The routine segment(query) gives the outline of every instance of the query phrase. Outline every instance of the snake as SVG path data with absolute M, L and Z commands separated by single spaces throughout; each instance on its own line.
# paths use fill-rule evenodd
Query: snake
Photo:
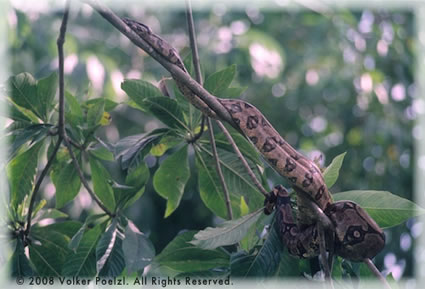
M 290 254 L 302 258 L 311 258 L 320 255 L 318 224 L 316 219 L 306 202 L 314 202 L 330 220 L 334 227 L 333 232 L 326 232 L 326 238 L 327 249 L 344 258 L 353 261 L 361 261 L 375 257 L 385 247 L 385 235 L 383 231 L 366 211 L 357 204 L 351 201 L 333 201 L 320 169 L 314 162 L 300 153 L 284 140 L 260 111 L 254 105 L 239 99 L 230 99 L 216 98 L 231 116 L 234 123 L 257 149 L 270 166 L 282 176 L 287 179 L 296 193 L 298 210 L 297 219 L 293 217 L 290 196 L 288 192 L 282 185 L 275 186 L 264 201 L 264 213 L 269 214 L 275 209 L 280 238 L 287 248 Z M 183 62 L 176 49 L 166 41 L 156 34 L 146 25 L 137 21 L 122 17 L 124 23 L 135 32 L 157 52 L 169 61 L 188 73 Z M 202 100 L 195 95 L 188 87 L 176 80 L 178 88 L 188 99 L 192 104 L 208 116 L 217 119 L 217 114 Z

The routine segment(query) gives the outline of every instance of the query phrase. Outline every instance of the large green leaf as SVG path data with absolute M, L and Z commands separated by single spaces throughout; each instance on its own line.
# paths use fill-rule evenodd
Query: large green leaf
M 160 140 L 161 136 L 170 131 L 168 128 L 160 128 L 162 129 L 157 129 L 148 134 L 141 134 L 129 136 L 119 140 L 114 146 L 115 150 L 114 154 L 116 159 L 121 158 L 121 168 L 126 171 L 128 168 L 134 166 L 138 166 L 142 162 L 145 155 L 148 154 L 151 148 L 152 144 Z
M 73 163 L 71 162 L 66 163 L 59 167 L 56 167 L 52 170 L 50 175 L 53 183 L 55 185 L 56 191 L 55 195 L 56 199 L 56 208 L 60 208 L 64 206 L 68 202 L 74 199 L 79 192 L 80 191 L 81 181 Z
M 143 268 L 151 263 L 155 255 L 155 249 L 152 243 L 147 236 L 140 232 L 133 222 L 129 221 L 125 230 L 125 238 L 122 245 L 126 266 L 126 268 L 129 273 L 136 272 L 143 270 Z
M 188 146 L 186 145 L 172 154 L 161 164 L 159 169 L 156 172 L 153 179 L 153 184 L 155 189 L 163 198 L 167 199 L 167 207 L 164 216 L 167 217 L 177 208 L 183 195 L 185 186 L 190 176 L 188 157 Z
M 257 190 L 253 184 L 245 168 L 236 155 L 220 149 L 218 149 L 220 161 L 225 181 L 228 188 L 233 214 L 236 219 L 241 216 L 240 207 L 241 197 L 243 196 L 248 206 L 250 213 L 263 206 L 263 196 Z M 222 187 L 216 171 L 215 162 L 210 151 L 202 146 L 202 151 L 196 151 L 196 166 L 198 170 L 198 180 L 201 197 L 204 203 L 209 209 L 222 218 L 228 219 L 227 213 L 226 204 Z M 258 172 L 258 169 L 249 159 L 247 160 L 259 180 L 261 178 Z
M 150 83 L 140 79 L 126 79 L 121 83 L 121 87 L 134 102 L 143 110 L 144 106 L 143 100 L 146 98 L 163 96 L 160 90 L 155 86 Z
M 29 110 L 39 117 L 41 119 L 43 115 L 40 103 L 37 97 L 37 82 L 31 74 L 24 72 L 10 78 L 9 80 L 9 84 L 11 92 L 10 98 L 18 105 Z
M 62 270 L 62 276 L 69 276 L 92 277 L 96 275 L 96 246 L 103 230 L 104 225 L 98 225 L 93 228 L 87 231 L 84 235 L 75 253 L 68 254 L 67 258 Z
M 96 158 L 89 156 L 89 160 L 91 171 L 92 176 L 93 188 L 95 193 L 99 198 L 102 203 L 111 211 L 115 211 L 115 204 L 114 193 L 112 187 L 110 183 L 111 181 L 111 177 L 108 172 Z
M 245 277 L 250 276 L 259 276 L 264 277 L 273 275 L 276 271 L 281 260 L 281 255 L 283 246 L 279 236 L 276 221 L 271 224 L 271 229 L 264 244 L 258 250 L 257 254 L 254 255 L 250 255 L 242 253 L 238 253 L 232 256 L 231 265 L 232 276 L 241 276 Z
M 147 109 L 151 113 L 162 122 L 171 128 L 175 128 L 184 129 L 188 131 L 190 130 L 186 125 L 182 110 L 176 100 L 163 96 L 158 97 L 154 97 L 146 98 L 143 101 L 143 107 Z
M 387 191 L 357 190 L 349 191 L 333 194 L 334 201 L 346 200 L 350 200 L 355 202 L 361 206 L 377 223 L 380 227 L 385 228 L 391 227 L 399 224 L 409 219 L 409 218 L 424 214 L 425 210 L 409 200 L 402 198 Z
M 43 120 L 46 121 L 48 120 L 48 117 L 55 104 L 54 99 L 57 90 L 58 84 L 58 76 L 56 72 L 54 72 L 47 77 L 39 80 L 37 86 L 37 98 L 39 110 Z
M 31 234 L 32 241 L 29 247 L 30 257 L 32 262 L 35 266 L 39 275 L 44 276 L 52 276 L 57 277 L 61 276 L 61 270 L 65 262 L 67 255 L 71 252 L 68 248 L 69 237 L 56 231 L 54 231 L 44 227 L 41 227 L 32 229 Z
M 223 267 L 227 267 L 229 264 L 229 256 L 221 250 L 205 250 L 197 247 L 189 243 L 193 238 L 196 232 L 192 231 L 188 231 L 179 235 L 175 238 L 165 247 L 161 253 L 154 258 L 154 266 L 163 266 L 172 270 L 176 273 L 187 272 L 193 272 L 202 271 L 214 268 Z
M 74 126 L 81 125 L 83 121 L 83 111 L 82 111 L 80 103 L 75 96 L 67 91 L 65 91 L 65 111 L 66 123 L 70 123 Z
M 103 116 L 105 109 L 105 102 L 102 98 L 102 101 L 99 101 L 92 103 L 88 106 L 87 117 L 87 123 L 90 128 L 99 124 Z
M 55 231 L 64 235 L 71 239 L 74 234 L 80 229 L 82 225 L 80 222 L 74 221 L 64 221 L 62 222 L 57 222 L 43 227 L 47 230 L 54 231 Z
M 205 81 L 204 87 L 207 90 L 212 94 L 215 95 L 220 95 L 225 91 L 226 91 L 233 80 L 235 76 L 236 72 L 236 65 L 234 64 L 224 69 L 214 73 L 209 76 Z
M 129 187 L 126 189 L 114 189 L 115 194 L 115 198 L 117 203 L 121 209 L 123 209 L 131 205 L 144 194 L 144 187 L 150 176 L 150 171 L 145 163 L 141 163 L 136 167 L 132 167 L 128 169 L 125 181 L 125 185 Z
M 22 145 L 30 141 L 31 139 L 31 143 L 36 143 L 44 139 L 48 135 L 49 131 L 54 125 L 38 124 L 34 124 L 21 129 L 17 129 L 12 132 L 13 140 L 9 148 L 8 161 L 15 157 Z
M 217 227 L 213 228 L 209 227 L 204 230 L 198 232 L 190 243 L 204 249 L 214 249 L 221 246 L 225 246 L 234 244 L 240 241 L 246 234 L 250 228 L 258 219 L 262 213 L 262 209 L 261 209 L 235 220 L 232 220 L 224 222 Z
M 34 271 L 31 266 L 28 259 L 25 254 L 25 249 L 22 240 L 18 238 L 16 243 L 16 247 L 14 252 L 11 258 L 11 275 L 14 277 L 19 277 L 30 276 L 35 275 Z
M 112 222 L 106 231 L 102 235 L 97 245 L 96 250 L 96 263 L 97 271 L 99 276 L 104 276 L 115 277 L 119 275 L 123 270 L 125 266 L 124 255 L 122 247 L 122 234 L 119 230 L 118 225 L 118 221 L 115 217 Z
M 343 153 L 337 156 L 332 160 L 331 164 L 327 167 L 323 173 L 324 179 L 326 184 L 328 188 L 332 187 L 334 185 L 338 178 L 340 169 L 342 165 L 346 152 Z
M 7 169 L 7 173 L 10 185 L 10 190 L 11 196 L 10 198 L 12 207 L 16 208 L 23 200 L 25 196 L 31 193 L 33 186 L 37 168 L 38 158 L 38 154 L 42 144 L 41 142 L 34 145 L 29 149 L 21 154 L 17 156 L 8 164 Z
M 234 141 L 241 152 L 242 154 L 252 160 L 256 165 L 263 166 L 259 153 L 249 141 L 239 133 L 235 132 L 231 132 L 231 135 Z M 233 153 L 234 151 L 232 146 L 228 141 L 224 134 L 220 133 L 216 135 L 215 134 L 217 148 L 218 147 L 219 147 Z

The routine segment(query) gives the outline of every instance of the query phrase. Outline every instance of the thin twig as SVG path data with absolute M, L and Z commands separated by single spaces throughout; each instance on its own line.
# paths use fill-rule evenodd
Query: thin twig
M 365 258 L 363 261 L 368 267 L 373 274 L 380 280 L 387 289 L 391 289 L 391 287 L 387 281 L 382 275 L 380 272 L 369 258 Z
M 64 131 L 64 100 L 59 99 L 59 120 L 58 124 L 59 130 L 59 137 L 56 145 L 45 167 L 41 173 L 35 185 L 32 193 L 28 211 L 27 220 L 27 225 L 25 230 L 25 234 L 28 235 L 30 231 L 31 227 L 31 222 L 33 209 L 35 202 L 36 197 L 39 191 L 41 184 L 48 172 L 56 156 L 56 154 L 60 147 L 64 135 L 61 131 L 61 126 Z M 61 56 L 63 60 L 63 47 L 65 35 L 68 18 L 69 10 L 69 1 L 67 1 L 65 5 L 65 10 L 63 16 L 59 35 L 57 41 L 59 59 Z M 63 61 L 59 65 L 59 91 L 60 95 L 64 95 L 63 70 Z
M 63 46 L 65 42 L 65 38 L 67 26 L 69 11 L 70 6 L 70 2 L 71 1 L 67 0 L 65 6 L 65 10 L 63 16 L 62 22 L 60 28 L 60 32 L 57 40 L 57 44 L 59 63 L 59 119 L 58 123 L 59 135 L 64 139 L 66 134 L 65 129 L 65 112 L 64 83 L 64 60 L 63 62 L 64 57 Z
M 228 215 L 229 219 L 233 219 L 232 206 L 231 208 L 230 196 L 228 190 L 227 185 L 224 179 L 224 176 L 221 169 L 219 156 L 218 155 L 215 141 L 213 129 L 212 125 L 211 120 L 210 118 L 207 118 L 208 131 L 209 131 L 210 138 L 212 151 L 215 162 L 217 173 L 219 177 L 220 182 L 223 189 L 225 200 Z
M 230 220 L 233 219 L 233 214 L 230 199 L 230 195 L 223 175 L 217 150 L 213 128 L 210 117 L 203 116 L 202 122 L 202 126 L 206 117 L 207 123 L 213 156 L 215 163 L 217 173 L 224 193 L 225 202 L 227 210 L 228 217 Z M 188 26 L 188 30 L 190 41 L 190 45 L 192 53 L 192 59 L 195 71 L 195 77 L 197 81 L 200 85 L 203 85 L 203 81 L 200 66 L 200 61 L 197 46 L 196 40 L 196 36 L 193 19 L 192 8 L 191 10 L 190 0 L 186 0 L 186 15 Z M 202 132 L 203 127 L 200 128 Z
M 64 76 L 64 57 L 63 46 L 65 42 L 65 38 L 68 18 L 70 2 L 69 0 L 66 3 L 65 11 L 63 17 L 59 36 L 57 40 L 58 55 L 59 67 L 59 122 L 58 127 L 59 131 L 59 135 L 68 149 L 70 155 L 75 168 L 77 171 L 81 181 L 86 189 L 94 200 L 104 212 L 113 218 L 114 214 L 108 210 L 91 189 L 88 184 L 79 165 L 78 161 L 73 152 L 71 143 L 66 134 L 65 125 L 65 109 Z
M 268 193 L 258 180 L 254 173 L 250 167 L 247 161 L 242 154 L 233 139 L 229 132 L 225 127 L 220 121 L 217 121 L 217 125 L 219 126 L 222 131 L 235 152 L 236 153 L 243 164 L 249 175 L 254 184 L 258 189 L 265 197 L 268 196 Z
M 27 225 L 25 231 L 25 235 L 27 235 L 30 233 L 32 216 L 33 209 L 35 202 L 36 197 L 39 191 L 40 187 L 50 168 L 53 162 L 60 147 L 62 141 L 62 137 L 60 136 L 59 136 L 56 144 L 51 155 L 50 156 L 46 165 L 40 175 L 34 187 L 31 197 L 27 216 Z
M 186 0 L 186 16 L 188 28 L 190 43 L 190 45 L 192 53 L 192 59 L 194 67 L 195 73 L 195 77 L 197 81 L 200 85 L 203 85 L 203 81 L 201 71 L 200 65 L 200 61 L 197 44 L 196 39 L 196 35 L 194 25 L 192 9 L 190 0 Z
M 93 191 L 90 187 L 87 181 L 84 176 L 83 172 L 73 151 L 71 143 L 66 139 L 64 142 L 68 150 L 73 163 L 76 170 L 83 185 L 92 198 L 97 204 L 105 213 L 111 217 L 115 217 L 115 214 L 108 209 L 101 201 Z

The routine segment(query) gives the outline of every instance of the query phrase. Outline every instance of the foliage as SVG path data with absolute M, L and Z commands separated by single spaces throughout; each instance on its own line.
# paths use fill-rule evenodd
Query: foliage
M 103 94 L 97 95 L 89 90 L 73 92 L 71 86 L 76 76 L 70 76 L 71 84 L 65 93 L 66 108 L 65 117 L 67 134 L 74 144 L 76 158 L 98 199 L 110 212 L 110 216 L 93 205 L 77 216 L 71 214 L 76 207 L 81 213 L 82 181 L 67 149 L 63 145 L 56 154 L 49 175 L 55 190 L 55 203 L 50 202 L 44 193 L 37 201 L 31 217 L 32 225 L 27 237 L 25 231 L 30 200 L 43 158 L 51 156 L 57 141 L 57 74 L 53 73 L 38 80 L 27 71 L 13 76 L 7 81 L 7 97 L 1 101 L 9 107 L 7 135 L 10 144 L 7 165 L 9 188 L 8 219 L 14 242 L 14 250 L 9 262 L 13 276 L 100 276 L 141 275 L 148 265 L 151 276 L 202 276 L 210 278 L 243 277 L 314 277 L 318 270 L 305 261 L 292 258 L 282 246 L 273 216 L 267 217 L 262 215 L 263 199 L 222 133 L 215 133 L 220 163 L 229 192 L 234 219 L 228 220 L 224 193 L 214 166 L 214 159 L 207 133 L 196 139 L 202 125 L 201 115 L 180 93 L 173 81 L 164 81 L 168 96 L 155 85 L 148 71 L 143 79 L 125 78 L 120 86 L 129 98 L 122 100 L 113 99 L 110 84 L 105 84 Z M 335 93 L 353 79 L 345 75 L 368 75 L 380 85 L 386 69 L 355 67 L 355 71 L 347 71 L 342 60 L 322 56 L 322 50 L 301 61 L 300 54 L 308 56 L 309 48 L 301 45 L 299 33 L 308 35 L 301 38 L 317 38 L 315 27 L 333 32 L 353 29 L 359 16 L 348 11 L 335 16 L 341 25 L 335 26 L 325 17 L 309 12 L 289 15 L 303 25 L 292 41 L 285 30 L 277 41 L 264 32 L 279 30 L 289 23 L 271 13 L 264 23 L 240 37 L 240 47 L 223 56 L 224 60 L 237 54 L 238 72 L 235 64 L 213 66 L 210 56 L 205 56 L 206 63 L 210 64 L 204 86 L 213 94 L 222 97 L 249 98 L 273 119 L 278 115 L 281 123 L 290 123 L 286 134 L 290 142 L 308 152 L 317 144 L 309 138 L 316 138 L 318 148 L 335 157 L 324 170 L 325 182 L 336 191 L 342 191 L 333 195 L 334 200 L 348 199 L 358 202 L 382 227 L 391 228 L 425 212 L 408 199 L 409 195 L 401 197 L 386 191 L 373 191 L 354 184 L 371 172 L 365 159 L 365 173 L 355 157 L 372 146 L 376 151 L 375 162 L 386 162 L 386 157 L 392 158 L 387 165 L 392 167 L 401 149 L 390 146 L 381 149 L 366 141 L 374 127 L 380 125 L 389 130 L 386 125 L 366 115 L 361 102 L 367 99 L 371 111 L 381 117 L 385 110 L 368 97 L 372 94 L 357 88 L 357 105 L 350 99 L 335 99 Z M 262 42 L 267 49 L 275 50 L 282 63 L 276 72 L 286 79 L 284 84 L 275 81 L 276 75 L 257 75 L 258 85 L 251 85 L 251 76 L 246 76 L 248 62 L 256 70 L 256 57 L 246 60 L 255 41 Z M 230 133 L 257 177 L 265 184 L 281 181 L 265 164 L 250 143 L 235 131 Z M 342 280 L 365 276 L 362 266 L 337 257 L 333 277 Z M 354 110 L 367 125 L 364 134 L 350 118 L 338 123 L 338 117 L 325 105 L 340 107 L 342 111 Z M 104 46 L 76 44 L 71 34 L 68 40 L 77 49 L 99 51 L 103 63 L 126 70 L 129 60 L 122 68 L 107 56 L 109 51 Z M 262 104 L 252 94 L 268 95 L 270 88 L 288 90 L 283 101 L 288 114 L 282 115 L 278 96 Z M 322 78 L 317 86 L 305 84 L 299 75 L 316 75 L 319 71 Z M 326 128 L 319 130 L 313 123 L 324 119 L 323 112 L 329 112 Z M 381 146 L 391 143 L 387 134 L 379 132 L 376 139 Z M 112 142 L 108 137 L 112 127 L 120 130 L 119 138 Z M 160 124 L 144 130 L 136 130 L 140 123 L 153 122 Z M 316 91 L 324 91 L 324 105 L 312 98 Z M 25 46 L 14 38 L 13 56 Z M 134 124 L 126 115 L 134 115 L 142 122 Z M 345 144 L 334 142 L 342 134 L 346 135 Z M 353 44 L 344 38 L 341 45 L 352 49 Z M 400 23 L 392 21 L 393 29 L 404 29 Z M 18 11 L 20 25 L 28 19 Z M 402 50 L 410 47 L 401 44 L 401 37 L 395 39 Z M 391 104 L 398 114 L 403 109 L 396 104 Z M 344 168 L 343 161 L 350 164 L 353 170 Z M 12 69 L 20 68 L 15 58 Z M 370 187 L 382 188 L 371 180 Z M 255 89 L 244 94 L 246 86 Z M 23 33 L 23 27 L 17 27 L 17 33 Z M 116 58 L 126 58 L 116 51 Z M 338 67 L 340 73 L 328 72 Z M 197 224 L 198 219 L 205 215 L 203 222 Z M 395 82 L 395 76 L 389 75 L 388 79 Z M 337 47 L 332 41 L 326 47 Z M 305 99 L 297 98 L 298 94 L 306 95 Z M 29 255 L 25 255 L 25 247 L 29 247 Z M 396 56 L 403 52 L 389 51 Z M 150 226 L 145 225 L 149 222 L 157 222 Z M 44 225 L 53 219 L 53 224 Z

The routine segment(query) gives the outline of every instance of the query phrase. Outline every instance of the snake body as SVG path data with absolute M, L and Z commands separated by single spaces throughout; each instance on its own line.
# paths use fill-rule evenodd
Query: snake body
M 306 203 L 313 201 L 322 209 L 332 222 L 335 228 L 333 232 L 327 232 L 326 243 L 331 243 L 336 254 L 354 261 L 360 261 L 366 258 L 372 258 L 385 246 L 385 236 L 383 232 L 375 222 L 361 207 L 350 201 L 333 202 L 320 170 L 315 163 L 303 156 L 285 141 L 256 107 L 244 101 L 235 99 L 218 99 L 232 117 L 234 122 L 259 151 L 267 162 L 281 175 L 287 178 L 297 193 L 298 214 L 296 222 L 293 218 L 289 195 L 287 191 L 280 185 L 276 186 L 265 202 L 265 212 L 270 213 L 276 206 L 280 237 L 292 255 L 307 258 L 319 255 L 319 244 L 317 224 Z M 136 33 L 158 53 L 187 73 L 186 69 L 177 51 L 167 42 L 157 35 L 147 26 L 142 23 L 126 18 L 122 18 L 128 27 Z M 207 115 L 213 118 L 217 118 L 216 113 L 204 102 L 195 95 L 188 87 L 176 80 L 179 90 L 187 97 L 190 102 Z
M 317 227 L 312 215 L 304 204 L 309 198 L 315 202 L 331 220 L 335 228 L 334 249 L 337 255 L 355 261 L 360 261 L 366 258 L 372 258 L 385 246 L 385 236 L 382 230 L 376 223 L 360 206 L 350 201 L 342 201 L 333 203 L 330 194 L 319 169 L 313 162 L 302 155 L 289 145 L 278 133 L 259 110 L 250 104 L 241 100 L 231 99 L 221 99 L 219 100 L 232 116 L 233 120 L 256 147 L 271 166 L 281 175 L 289 180 L 297 193 L 297 202 L 299 210 L 297 223 L 295 222 L 292 213 L 289 196 L 286 190 L 280 185 L 276 186 L 271 195 L 275 199 L 270 201 L 276 203 L 280 235 L 291 254 L 300 257 L 308 258 L 319 255 L 319 243 Z

